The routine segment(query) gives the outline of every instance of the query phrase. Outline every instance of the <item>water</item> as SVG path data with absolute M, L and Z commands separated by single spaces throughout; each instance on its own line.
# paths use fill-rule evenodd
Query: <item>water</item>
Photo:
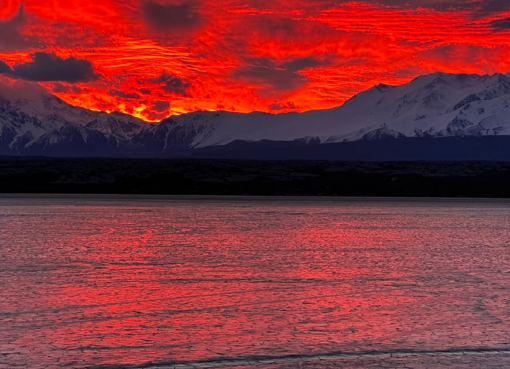
M 2 195 L 0 199 L 0 368 L 55 368 L 61 366 L 80 368 L 111 364 L 175 363 L 262 357 L 277 358 L 292 355 L 318 355 L 341 352 L 472 349 L 510 349 L 510 202 L 501 200 L 468 200 L 296 199 L 131 197 L 109 196 L 26 196 Z

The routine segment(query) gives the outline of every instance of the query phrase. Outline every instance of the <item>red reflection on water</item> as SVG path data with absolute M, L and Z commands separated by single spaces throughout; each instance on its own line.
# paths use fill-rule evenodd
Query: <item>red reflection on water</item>
M 46 207 L 12 208 L 13 219 L 0 229 L 2 255 L 0 281 L 6 292 L 0 300 L 1 347 L 29 346 L 31 351 L 0 357 L 0 364 L 12 364 L 19 360 L 52 366 L 59 360 L 77 367 L 98 364 L 161 362 L 247 356 L 303 354 L 380 349 L 438 349 L 467 346 L 504 346 L 510 329 L 505 317 L 509 293 L 510 279 L 502 270 L 509 270 L 510 263 L 504 255 L 508 231 L 490 210 L 455 208 L 424 209 L 421 205 L 407 206 L 390 203 L 372 203 L 212 202 L 161 202 L 146 200 L 105 204 L 89 200 L 79 204 L 59 203 Z M 472 246 L 481 244 L 491 252 L 485 255 Z

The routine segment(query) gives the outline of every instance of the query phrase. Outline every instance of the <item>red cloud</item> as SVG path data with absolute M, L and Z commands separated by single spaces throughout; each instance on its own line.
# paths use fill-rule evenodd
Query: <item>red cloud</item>
M 22 8 L 21 2 L 9 1 L 0 11 L 1 55 L 0 73 L 23 74 L 23 78 L 37 80 L 69 102 L 89 108 L 125 111 L 148 120 L 156 120 L 165 115 L 195 110 L 226 109 L 240 111 L 300 110 L 338 106 L 355 93 L 380 83 L 394 84 L 407 82 L 418 74 L 436 71 L 485 73 L 510 71 L 510 2 L 500 0 L 470 1 L 438 0 L 368 0 L 355 2 L 330 0 L 277 0 L 273 1 L 247 0 L 105 0 L 98 2 L 75 0 L 26 0 Z M 31 60 L 35 52 L 55 56 L 56 60 Z M 16 72 L 15 65 L 26 65 Z M 51 81 L 66 81 L 58 85 Z

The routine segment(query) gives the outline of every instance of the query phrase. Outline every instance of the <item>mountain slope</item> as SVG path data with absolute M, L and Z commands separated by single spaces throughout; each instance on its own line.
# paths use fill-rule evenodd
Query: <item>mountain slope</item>
M 400 86 L 379 85 L 355 96 L 340 107 L 334 109 L 301 113 L 274 114 L 260 113 L 240 114 L 225 112 L 199 112 L 168 118 L 155 127 L 148 127 L 143 133 L 132 140 L 131 149 L 139 153 L 149 146 L 158 148 L 161 154 L 179 148 L 195 149 L 228 144 L 235 141 L 257 142 L 262 140 L 281 141 L 310 141 L 324 143 L 332 143 L 365 140 L 395 139 L 406 137 L 438 137 L 463 136 L 510 135 L 510 79 L 502 74 L 480 76 L 476 75 L 435 73 L 417 78 L 407 84 Z
M 235 145 L 236 150 L 251 143 L 264 143 L 256 148 L 266 147 L 269 141 L 290 151 L 299 146 L 352 142 L 369 142 L 414 138 L 435 139 L 449 137 L 510 136 L 510 78 L 504 74 L 478 75 L 436 73 L 418 77 L 406 84 L 399 86 L 378 85 L 355 96 L 338 108 L 300 113 L 272 114 L 257 112 L 246 114 L 227 112 L 197 112 L 168 118 L 157 124 L 148 124 L 127 114 L 97 112 L 72 106 L 43 90 L 32 92 L 27 96 L 0 89 L 0 155 L 110 156 L 155 157 L 176 157 L 193 155 L 193 152 L 212 152 L 203 149 Z
M 101 156 L 120 155 L 119 149 L 148 124 L 127 114 L 97 112 L 70 105 L 41 88 L 24 95 L 13 94 L 9 88 L 2 89 L 0 83 L 0 155 L 43 155 L 66 156 Z

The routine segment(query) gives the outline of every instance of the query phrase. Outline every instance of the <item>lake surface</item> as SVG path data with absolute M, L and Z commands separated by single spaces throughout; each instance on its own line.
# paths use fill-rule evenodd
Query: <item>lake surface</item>
M 381 351 L 510 349 L 510 202 L 502 200 L 477 200 L 236 198 L 84 196 L 27 196 L 1 195 L 0 200 L 0 368 L 53 368 L 60 367 L 83 368 L 103 365 L 154 364 L 261 358 Z

